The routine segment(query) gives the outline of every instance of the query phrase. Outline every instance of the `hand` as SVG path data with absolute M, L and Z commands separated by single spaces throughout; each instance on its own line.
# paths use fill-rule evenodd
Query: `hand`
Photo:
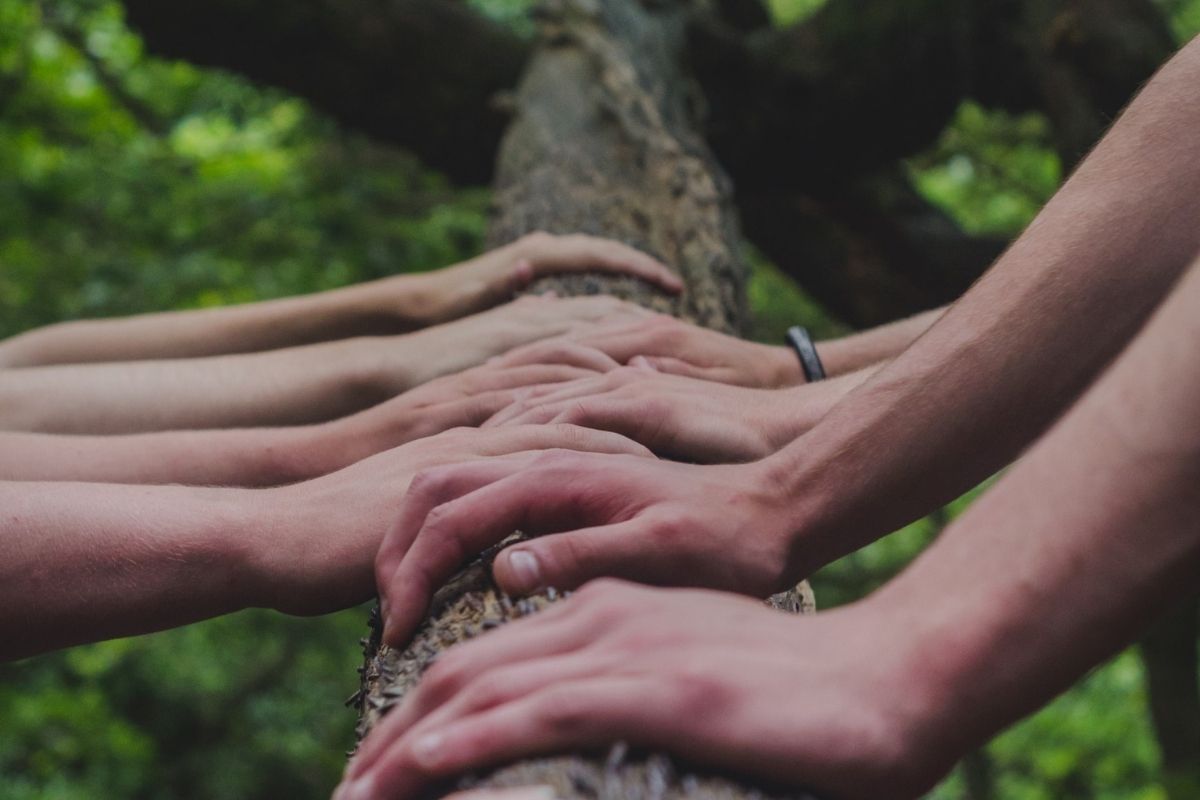
M 597 576 L 617 576 L 649 583 L 708 586 L 764 596 L 783 588 L 801 567 L 794 552 L 791 500 L 778 494 L 782 481 L 761 462 L 743 465 L 699 466 L 616 455 L 558 452 L 451 465 L 422 472 L 413 482 L 377 555 L 376 572 L 388 645 L 403 645 L 420 621 L 434 592 L 463 562 L 517 530 L 533 535 L 556 533 L 509 547 L 496 558 L 493 568 L 498 585 L 511 594 L 524 594 L 546 586 L 569 590 Z
M 545 388 L 581 378 L 598 376 L 601 370 L 613 369 L 617 364 L 602 354 L 575 345 L 565 345 L 557 350 L 554 362 L 514 367 L 495 361 L 436 379 L 359 413 L 319 426 L 305 456 L 306 461 L 324 466 L 316 475 L 334 471 L 382 451 L 456 427 L 478 426 L 498 411 L 513 404 L 532 386 Z
M 615 320 L 600 327 L 577 330 L 568 335 L 577 343 L 603 352 L 622 364 L 631 364 L 635 358 L 661 372 L 717 382 L 759 388 L 777 388 L 804 383 L 799 361 L 790 349 L 751 342 L 684 322 L 667 315 L 654 314 L 646 318 L 628 322 Z M 511 354 L 509 364 L 538 363 L 544 349 L 554 347 L 550 341 L 529 346 Z
M 749 599 L 707 591 L 650 589 L 614 581 L 597 581 L 560 604 L 451 649 L 430 668 L 412 694 L 373 731 L 349 766 L 337 800 L 415 797 L 433 781 L 531 756 L 602 747 L 620 740 L 789 786 L 847 798 L 917 798 L 951 767 L 960 753 L 933 743 L 929 697 L 917 646 L 897 612 L 865 603 L 807 618 L 791 617 Z
M 253 587 L 252 604 L 295 614 L 325 614 L 361 602 L 373 595 L 372 566 L 383 536 L 393 522 L 398 499 L 402 497 L 414 475 L 433 466 L 469 460 L 478 467 L 504 455 L 506 464 L 532 463 L 549 449 L 576 449 L 650 459 L 650 453 L 640 445 L 610 433 L 569 426 L 518 426 L 494 430 L 455 429 L 381 453 L 337 472 L 299 484 L 255 492 L 267 521 L 256 526 L 257 537 L 245 543 L 249 574 L 246 583 Z
M 563 273 L 596 272 L 637 277 L 673 294 L 683 290 L 682 280 L 665 265 L 643 252 L 617 241 L 580 234 L 563 235 L 535 232 L 455 266 L 427 274 L 442 301 L 439 321 L 455 319 L 506 301 L 541 277 Z
M 766 457 L 807 430 L 824 411 L 824 404 L 806 404 L 796 394 L 812 387 L 791 390 L 755 389 L 659 373 L 648 366 L 623 367 L 565 382 L 517 391 L 518 399 L 484 423 L 484 428 L 510 424 L 567 423 L 616 432 L 642 443 L 661 456 L 703 463 L 744 462 Z
M 392 338 L 386 337 L 375 340 L 386 366 L 384 370 L 391 382 L 383 387 L 395 394 L 443 375 L 462 371 L 532 342 L 573 333 L 581 334 L 599 327 L 619 326 L 652 316 L 653 312 L 635 304 L 604 295 L 560 299 L 552 295 L 526 296 L 498 308 L 401 337 L 399 349 Z M 526 361 L 521 364 L 504 361 L 509 367 L 537 363 L 561 363 L 561 345 L 554 345 L 555 355 L 547 357 L 544 362 Z M 606 364 L 613 363 L 611 358 L 601 357 Z M 586 349 L 575 345 L 576 352 Z

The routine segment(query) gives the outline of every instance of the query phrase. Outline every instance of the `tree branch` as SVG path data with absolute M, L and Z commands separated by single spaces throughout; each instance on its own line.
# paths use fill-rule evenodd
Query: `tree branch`
M 347 126 L 381 140 L 401 145 L 461 184 L 479 184 L 488 181 L 506 118 L 494 101 L 496 93 L 514 86 L 530 45 L 456 1 L 444 0 L 210 0 L 204 3 L 125 0 L 128 19 L 142 34 L 152 53 L 236 71 L 253 80 L 293 91 Z

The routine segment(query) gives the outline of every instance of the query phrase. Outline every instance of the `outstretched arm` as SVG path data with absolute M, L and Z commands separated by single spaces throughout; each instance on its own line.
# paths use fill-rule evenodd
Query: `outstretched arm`
M 601 320 L 633 320 L 650 314 L 642 308 L 607 297 L 568 298 L 528 297 L 471 317 L 396 337 L 366 337 L 258 353 L 190 359 L 20 368 L 0 371 L 0 430 L 85 434 L 133 433 L 177 429 L 198 429 L 308 424 L 338 418 L 376 404 L 437 377 L 467 369 L 520 344 L 592 326 Z
M 776 455 L 751 464 L 708 467 L 665 463 L 619 467 L 600 457 L 565 457 L 489 479 L 461 480 L 454 467 L 436 472 L 406 499 L 397 531 L 382 547 L 376 570 L 382 593 L 395 593 L 388 642 L 405 638 L 448 560 L 447 540 L 485 548 L 507 534 L 500 529 L 512 521 L 522 530 L 571 531 L 522 543 L 495 560 L 497 577 L 508 590 L 525 591 L 549 584 L 565 589 L 602 574 L 663 583 L 689 582 L 763 595 L 947 502 L 1009 461 L 1050 425 L 1128 342 L 1200 249 L 1200 140 L 1192 134 L 1200 124 L 1200 38 L 1162 69 L 1058 194 L 1002 259 L 916 343 L 834 407 L 813 429 Z M 495 527 L 478 525 L 479 519 L 498 520 Z
M 931 788 L 962 756 L 1039 706 L 1137 636 L 1164 606 L 1194 587 L 1200 575 L 1200 418 L 1200 361 L 1200 262 L 1138 338 L 1060 424 L 903 574 L 865 601 L 808 619 L 787 617 L 742 598 L 706 592 L 649 589 L 611 582 L 591 584 L 564 603 L 451 650 L 424 675 L 418 688 L 372 732 L 349 769 L 337 800 L 416 797 L 433 781 L 514 759 L 623 741 L 678 754 L 778 782 L 847 798 L 916 797 Z M 644 646 L 669 639 L 670 649 Z
M 559 447 L 647 455 L 643 448 L 612 434 L 565 426 L 533 426 L 492 431 L 457 430 L 415 441 L 326 476 L 292 486 L 270 489 L 241 489 L 58 482 L 0 482 L 0 662 L 60 647 L 162 629 L 252 606 L 269 607 L 295 614 L 325 613 L 363 601 L 374 593 L 370 567 L 380 539 L 391 523 L 393 507 L 416 471 L 433 465 Z
M 438 379 L 350 417 L 308 426 L 191 431 L 168 431 L 123 435 L 70 435 L 0 431 L 0 481 L 52 481 L 254 487 L 279 486 L 328 474 L 382 451 L 456 427 L 478 425 L 531 384 L 546 385 L 596 374 L 586 352 L 572 364 L 570 352 L 559 353 L 562 363 L 514 367 L 488 364 Z
M 156 313 L 126 318 L 62 323 L 31 331 L 0 343 L 0 368 L 138 360 L 187 358 L 262 351 L 355 337 L 392 335 L 454 320 L 506 301 L 538 277 L 549 274 L 588 270 L 634 275 L 674 293 L 682 289 L 678 277 L 656 260 L 621 243 L 582 235 L 554 236 L 538 232 L 445 270 L 402 275 L 310 295 L 214 309 Z
M 610 325 L 572 335 L 573 341 L 603 352 L 624 365 L 636 359 L 663 373 L 753 388 L 783 388 L 805 384 L 805 379 L 797 355 L 790 347 L 757 343 L 711 330 L 664 315 L 655 315 L 636 322 Z M 817 343 L 816 347 L 828 377 L 838 377 L 876 366 L 902 352 L 917 339 L 944 313 L 945 309 L 937 309 L 866 331 Z M 551 348 L 557 343 L 548 342 L 514 351 L 509 360 L 513 363 L 536 363 L 545 348 Z

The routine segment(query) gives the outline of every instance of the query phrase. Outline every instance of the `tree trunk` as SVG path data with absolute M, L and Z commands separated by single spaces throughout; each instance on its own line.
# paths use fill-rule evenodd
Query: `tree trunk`
M 743 294 L 746 270 L 738 254 L 739 238 L 727 180 L 696 131 L 697 98 L 681 67 L 686 13 L 685 3 L 641 3 L 636 0 L 562 0 L 541 14 L 541 39 L 515 97 L 515 116 L 500 149 L 491 244 L 499 244 L 536 229 L 558 232 L 582 231 L 623 239 L 676 266 L 688 285 L 683 297 L 675 300 L 636 280 L 580 275 L 541 282 L 534 290 L 553 288 L 564 294 L 605 292 L 622 296 L 728 332 L 741 329 L 745 313 Z M 355 697 L 360 713 L 359 735 L 365 735 L 416 682 L 424 668 L 439 651 L 497 625 L 538 610 L 559 597 L 553 592 L 514 602 L 500 595 L 489 577 L 492 551 L 465 569 L 435 596 L 430 618 L 403 653 L 380 646 L 377 615 L 374 633 L 367 643 L 362 692 Z M 762 792 L 698 766 L 678 767 L 664 754 L 631 754 L 618 742 L 605 759 L 581 754 L 528 760 L 481 775 L 464 776 L 454 787 L 550 784 L 560 798 L 720 798 L 763 797 Z M 814 608 L 808 588 L 804 585 L 769 600 L 777 608 L 797 612 Z

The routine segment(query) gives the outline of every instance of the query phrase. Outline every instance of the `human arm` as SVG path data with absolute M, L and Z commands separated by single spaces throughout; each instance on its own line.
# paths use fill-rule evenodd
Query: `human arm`
M 511 591 L 527 591 L 552 582 L 563 589 L 599 575 L 618 575 L 655 583 L 690 582 L 764 595 L 946 503 L 997 470 L 1044 430 L 1133 336 L 1200 248 L 1200 141 L 1191 133 L 1200 122 L 1200 104 L 1188 102 L 1200 84 L 1200 43 L 1197 39 L 1161 71 L 1009 252 L 917 342 L 829 411 L 813 429 L 773 456 L 750 464 L 709 467 L 664 463 L 624 466 L 610 459 L 554 457 L 521 475 L 521 470 L 470 485 L 471 498 L 452 467 L 438 471 L 407 498 L 401 512 L 403 524 L 382 546 L 376 570 L 382 593 L 396 592 L 388 641 L 402 641 L 418 618 L 431 582 L 448 560 L 443 538 L 487 547 L 505 533 L 469 523 L 490 518 L 561 534 L 521 544 L 496 560 L 496 577 Z M 1143 146 L 1147 136 L 1155 137 L 1158 151 Z M 548 481 L 546 470 L 572 480 Z
M 528 297 L 468 318 L 396 337 L 365 337 L 266 352 L 204 358 L 23 368 L 0 371 L 0 430 L 87 434 L 133 433 L 177 429 L 200 429 L 309 424 L 338 418 L 379 403 L 440 376 L 464 370 L 525 343 L 592 326 L 603 320 L 632 320 L 649 314 L 643 308 L 608 297 L 574 298 Z
M 485 365 L 438 379 L 357 414 L 323 423 L 301 426 L 190 431 L 166 431 L 121 435 L 70 435 L 0 431 L 0 481 L 76 481 L 118 483 L 259 487 L 284 485 L 328 474 L 382 451 L 456 427 L 479 425 L 496 411 L 511 403 L 524 387 L 533 384 L 543 386 L 595 374 L 592 353 L 573 360 L 569 352 L 559 354 L 564 363 L 511 367 Z
M 303 614 L 325 613 L 363 601 L 374 593 L 370 568 L 380 540 L 392 521 L 393 504 L 416 472 L 431 465 L 557 447 L 646 454 L 643 448 L 616 435 L 562 426 L 534 426 L 503 431 L 454 430 L 385 452 L 335 473 L 292 486 L 269 489 L 243 489 L 60 482 L 0 482 L 0 538 L 5 556 L 0 562 L 0 660 L 10 660 L 69 645 L 162 629 L 252 606 Z
M 561 604 L 453 649 L 432 666 L 413 693 L 374 730 L 349 768 L 337 800 L 412 797 L 434 780 L 524 757 L 626 741 L 783 784 L 844 798 L 917 797 L 931 788 L 962 756 L 1045 702 L 1132 640 L 1173 600 L 1193 589 L 1200 574 L 1200 418 L 1194 413 L 1200 396 L 1200 264 L 1195 266 L 1137 339 L 1061 422 L 906 571 L 866 600 L 810 618 L 789 618 L 742 598 L 706 592 L 648 589 L 610 581 L 592 584 Z
M 425 273 L 406 274 L 308 295 L 220 308 L 155 313 L 123 318 L 66 322 L 37 329 L 0 342 L 0 368 L 184 358 L 256 352 L 355 337 L 392 335 L 447 322 L 505 302 L 538 277 L 564 272 L 595 271 L 638 276 L 671 293 L 681 290 L 679 278 L 657 260 L 618 242 L 581 235 L 556 236 L 537 232 L 452 267 Z
M 660 314 L 632 322 L 616 323 L 568 335 L 573 342 L 604 352 L 623 365 L 636 361 L 663 373 L 753 388 L 782 388 L 804 384 L 805 380 L 797 355 L 790 347 L 769 345 L 735 337 Z M 828 377 L 838 377 L 872 367 L 900 353 L 924 333 L 945 312 L 943 307 L 869 330 L 816 343 L 816 347 Z M 504 357 L 510 363 L 536 363 L 546 349 L 552 351 L 556 342 L 548 341 L 522 348 Z

